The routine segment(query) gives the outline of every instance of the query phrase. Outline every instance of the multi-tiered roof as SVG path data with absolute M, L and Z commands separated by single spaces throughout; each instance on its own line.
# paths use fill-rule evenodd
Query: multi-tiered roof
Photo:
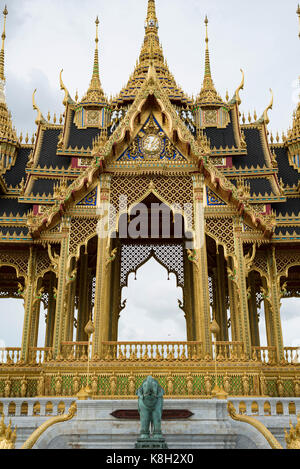
M 57 121 L 50 123 L 39 110 L 34 92 L 33 103 L 37 113 L 37 127 L 36 138 L 33 142 L 26 138 L 25 142 L 16 135 L 7 106 L 4 87 L 5 83 L 4 64 L 6 8 L 3 13 L 4 23 L 0 63 L 0 241 L 14 240 L 27 243 L 31 241 L 30 221 L 46 212 L 57 205 L 57 201 L 63 199 L 69 188 L 86 170 L 95 158 L 102 159 L 103 148 L 111 142 L 111 149 L 115 148 L 116 133 L 123 125 L 132 107 L 137 101 L 150 74 L 159 85 L 164 97 L 173 108 L 180 120 L 180 125 L 186 128 L 191 145 L 195 142 L 205 150 L 206 157 L 236 189 L 236 195 L 258 215 L 277 221 L 273 236 L 275 241 L 300 239 L 300 103 L 295 111 L 292 128 L 282 142 L 268 141 L 268 111 L 272 108 L 273 100 L 259 119 L 256 115 L 253 121 L 246 122 L 239 109 L 241 102 L 240 93 L 244 86 L 244 76 L 232 99 L 220 97 L 213 83 L 209 51 L 208 22 L 206 17 L 205 57 L 204 80 L 196 99 L 189 98 L 176 83 L 175 79 L 168 67 L 158 35 L 158 22 L 154 0 L 148 0 L 148 6 L 144 39 L 139 58 L 126 86 L 113 99 L 108 100 L 102 88 L 99 70 L 98 29 L 100 20 L 96 19 L 96 44 L 91 82 L 87 91 L 81 100 L 72 99 L 60 75 L 61 88 L 65 93 L 63 101 L 65 108 L 64 117 Z

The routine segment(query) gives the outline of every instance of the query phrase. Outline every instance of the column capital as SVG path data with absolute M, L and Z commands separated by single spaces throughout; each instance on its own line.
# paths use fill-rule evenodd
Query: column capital
M 200 173 L 195 173 L 197 174 L 193 174 L 192 177 L 194 188 L 195 189 L 202 189 L 202 191 L 204 187 L 204 183 L 205 179 L 204 174 Z

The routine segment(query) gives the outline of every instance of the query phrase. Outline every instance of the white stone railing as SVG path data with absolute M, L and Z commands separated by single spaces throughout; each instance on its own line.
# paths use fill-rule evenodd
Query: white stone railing
M 243 413 L 249 416 L 259 416 L 263 417 L 270 416 L 277 416 L 279 415 L 286 416 L 298 414 L 300 413 L 300 398 L 272 398 L 264 397 L 258 398 L 244 397 L 238 398 L 230 397 L 228 400 L 233 404 L 238 414 L 239 413 Z
M 5 418 L 10 417 L 37 417 L 56 416 L 62 414 L 67 413 L 71 405 L 77 399 L 71 398 L 65 398 L 0 398 L 0 416 L 2 412 Z

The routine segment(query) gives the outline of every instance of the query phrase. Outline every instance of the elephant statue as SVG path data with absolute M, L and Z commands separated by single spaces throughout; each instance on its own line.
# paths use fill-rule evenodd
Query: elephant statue
M 152 376 L 148 376 L 146 379 L 137 391 L 138 399 L 138 410 L 140 415 L 141 427 L 140 439 L 150 439 L 150 424 L 151 424 L 153 436 L 154 439 L 162 439 L 161 424 L 163 405 L 163 400 L 164 390 Z

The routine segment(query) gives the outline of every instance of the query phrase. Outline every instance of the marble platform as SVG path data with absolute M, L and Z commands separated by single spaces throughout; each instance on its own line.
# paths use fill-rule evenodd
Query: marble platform
M 162 431 L 169 449 L 270 449 L 269 445 L 262 435 L 250 425 L 234 421 L 228 416 L 226 400 L 205 399 L 201 400 L 164 400 L 164 410 L 186 410 L 193 414 L 189 417 L 176 420 L 162 420 Z M 134 449 L 139 433 L 140 424 L 138 419 L 133 420 L 120 419 L 110 415 L 116 410 L 137 410 L 137 400 L 88 400 L 86 401 L 77 401 L 77 415 L 70 421 L 58 424 L 50 428 L 43 434 L 35 445 L 34 449 Z M 300 399 L 279 399 L 283 404 L 284 413 L 279 415 L 272 411 L 270 416 L 265 416 L 263 412 L 263 406 L 266 399 L 260 398 L 255 400 L 258 405 L 259 411 L 255 416 L 267 426 L 285 448 L 284 435 L 284 428 L 289 428 L 289 420 L 296 424 L 296 415 L 288 415 L 288 405 L 292 400 L 295 404 L 297 413 L 300 412 Z M 17 414 L 6 418 L 11 418 L 13 427 L 18 426 L 17 448 L 20 448 L 23 443 L 34 430 L 50 417 L 45 415 L 46 403 L 50 399 L 40 399 L 41 410 L 39 416 L 30 415 L 22 416 Z M 251 414 L 251 399 L 244 399 L 249 415 Z M 276 403 L 278 399 L 269 398 L 268 401 L 271 405 L 271 409 L 276 409 Z M 67 411 L 74 399 L 63 399 Z M 4 410 L 8 411 L 8 403 L 13 400 L 0 399 L 5 405 Z M 238 410 L 240 399 L 230 399 Z M 27 399 L 30 410 L 37 399 Z M 23 399 L 13 399 L 19 409 Z M 53 399 L 54 413 L 60 399 Z

